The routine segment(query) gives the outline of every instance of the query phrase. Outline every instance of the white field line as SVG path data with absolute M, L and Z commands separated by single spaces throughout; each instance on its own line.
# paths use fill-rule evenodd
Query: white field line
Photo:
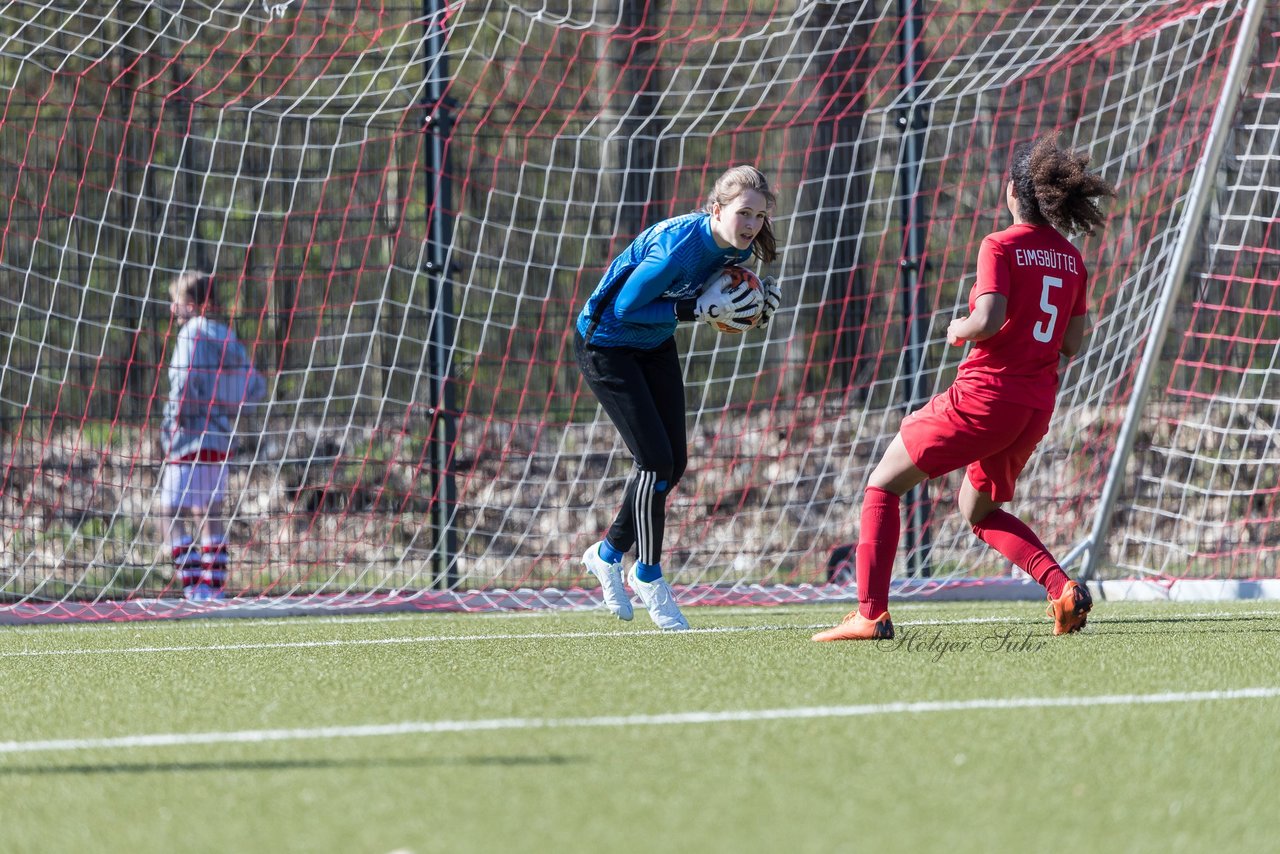
M 180 621 L 185 631 L 234 632 L 242 627 L 269 626 L 277 628 L 310 627 L 323 625 L 409 622 L 442 617 L 462 618 L 480 621 L 510 621 L 551 616 L 600 619 L 602 608 L 576 608 L 563 610 L 502 611 L 336 615 L 284 615 L 267 617 L 237 618 L 233 620 L 198 619 L 173 620 L 159 619 L 124 623 L 116 622 L 55 623 L 6 627 L 23 633 L 30 632 L 42 635 L 107 633 L 127 631 L 139 634 L 145 631 L 171 630 Z M 852 602 L 829 602 L 773 606 L 714 606 L 709 612 L 730 615 L 767 614 L 771 616 L 813 612 L 817 609 L 839 605 L 846 610 L 852 607 Z M 1181 619 L 1280 617 L 1280 609 L 1266 610 L 1192 612 L 1170 611 L 1162 617 Z M 975 622 L 1037 622 L 1035 618 L 1010 617 L 985 617 L 949 620 L 925 620 L 895 621 L 895 625 L 942 625 Z M 906 601 L 894 605 L 894 614 L 936 608 L 938 603 Z M 1124 622 L 1129 616 L 1099 616 L 1091 618 L 1091 622 Z M 834 624 L 834 620 L 811 628 L 824 628 Z
M 717 724 L 802 719 L 841 718 L 972 711 L 1150 705 L 1280 698 L 1280 687 L 1258 687 L 1231 690 L 1055 697 L 989 698 L 948 701 L 896 702 L 877 704 L 672 713 L 663 714 L 566 718 L 508 718 L 464 720 L 412 721 L 388 724 L 319 727 L 304 729 L 278 729 L 191 733 L 161 733 L 105 738 L 0 742 L 0 755 L 26 754 L 40 752 L 143 748 L 213 744 L 254 744 L 285 741 L 501 731 Z
M 548 617 L 581 617 L 585 619 L 599 619 L 604 608 L 583 607 L 558 610 L 548 609 L 458 612 L 406 612 L 341 615 L 317 614 L 235 618 L 231 620 L 205 619 L 159 619 L 118 622 L 46 623 L 5 627 L 24 632 L 37 632 L 43 635 L 50 634 L 101 633 L 126 631 L 137 632 L 171 629 L 180 621 L 186 630 L 233 631 L 244 626 L 262 626 L 283 627 L 340 624 L 370 624 L 394 622 L 409 622 L 447 617 L 481 621 L 510 621 Z M 765 609 L 769 615 L 807 613 L 825 607 L 843 607 L 846 611 L 852 606 L 850 601 L 834 601 L 827 603 L 809 603 L 782 605 L 711 606 L 716 614 L 740 615 L 759 614 Z M 903 602 L 894 606 L 895 613 L 934 607 L 936 603 L 920 602 Z
M 677 637 L 684 635 L 815 629 L 829 627 L 830 622 L 812 626 L 793 626 L 765 625 L 742 627 L 719 627 L 695 629 L 678 632 L 666 632 L 656 629 L 641 630 L 443 635 L 407 636 L 403 637 L 342 639 L 225 644 L 199 644 L 175 646 L 147 646 L 132 647 L 1 651 L 0 658 L 44 656 L 104 655 L 119 654 L 265 650 L 424 644 L 490 641 L 616 638 L 631 638 L 639 636 L 654 636 Z
M 812 631 L 830 627 L 836 620 L 821 623 L 786 625 L 768 624 L 722 627 L 696 628 L 680 632 L 666 632 L 656 629 L 637 630 L 408 636 L 385 638 L 348 638 L 304 641 L 285 641 L 221 644 L 194 644 L 163 646 L 107 647 L 0 651 L 0 659 L 32 657 L 62 657 L 96 655 L 163 654 L 187 652 L 232 652 L 279 649 L 312 649 L 430 644 L 465 642 L 649 637 L 653 636 L 676 637 L 687 635 L 794 631 Z M 1046 622 L 1044 617 L 1003 616 L 901 621 L 896 624 L 899 629 L 928 626 L 1011 624 L 1038 624 Z M 1280 617 L 1280 612 L 1272 611 L 1251 612 L 1211 612 L 1169 615 L 1178 619 L 1230 619 L 1254 616 Z M 1093 625 L 1107 622 L 1124 623 L 1127 617 L 1117 616 L 1110 618 L 1094 618 Z
M 171 629 L 180 621 L 186 630 L 232 630 L 246 626 L 266 626 L 281 627 L 341 624 L 371 624 L 393 622 L 408 622 L 445 617 L 482 621 L 493 620 L 511 621 L 551 616 L 599 619 L 603 608 L 576 608 L 561 610 L 544 609 L 512 611 L 438 612 L 337 615 L 309 614 L 304 616 L 290 615 L 236 618 L 232 620 L 203 619 L 161 619 L 120 622 L 47 623 L 8 626 L 19 631 L 45 634 L 131 631 L 137 633 L 144 631 Z M 813 610 L 813 604 L 779 606 L 715 606 L 717 614 L 743 614 L 767 608 L 770 615 L 787 614 Z M 929 603 L 903 603 L 894 607 L 895 611 L 915 608 Z M 836 603 L 848 608 L 849 602 Z

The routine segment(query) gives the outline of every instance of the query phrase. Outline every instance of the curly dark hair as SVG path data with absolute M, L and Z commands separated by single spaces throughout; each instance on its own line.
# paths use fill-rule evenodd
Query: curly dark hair
M 776 196 L 770 187 L 764 174 L 754 167 L 747 165 L 741 165 L 729 169 L 718 178 L 709 197 L 702 210 L 710 212 L 715 204 L 724 205 L 748 189 L 759 191 L 765 198 L 771 210 L 776 206 Z M 774 261 L 778 257 L 777 242 L 771 220 L 766 217 L 763 226 L 756 236 L 751 248 L 754 255 L 765 263 Z
M 1116 187 L 1097 174 L 1088 171 L 1089 155 L 1059 147 L 1054 135 L 1047 135 L 1015 148 L 1010 173 L 1019 214 L 1023 220 L 1033 224 L 1049 224 L 1066 235 L 1078 233 L 1091 234 L 1105 222 L 1105 215 L 1097 203 L 1101 197 L 1116 197 Z

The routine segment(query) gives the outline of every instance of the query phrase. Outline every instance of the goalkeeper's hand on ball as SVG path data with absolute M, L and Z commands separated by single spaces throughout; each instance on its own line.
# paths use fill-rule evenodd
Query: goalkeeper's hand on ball
M 762 280 L 763 290 L 763 305 L 756 327 L 765 328 L 780 305 L 782 292 L 776 277 L 768 276 Z
M 764 296 L 761 291 L 746 287 L 741 287 L 731 291 L 727 288 L 734 282 L 729 275 L 720 275 L 709 282 L 696 301 L 694 316 L 698 320 L 722 329 L 744 332 L 756 325 L 764 304 Z

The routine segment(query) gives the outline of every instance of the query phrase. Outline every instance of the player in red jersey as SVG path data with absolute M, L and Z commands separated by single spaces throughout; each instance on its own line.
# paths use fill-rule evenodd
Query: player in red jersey
M 816 641 L 893 638 L 894 629 L 887 610 L 890 577 L 900 535 L 900 497 L 921 482 L 966 467 L 957 503 L 975 535 L 1028 573 L 1047 590 L 1055 636 L 1080 630 L 1093 603 L 1086 588 L 1070 580 L 1030 527 L 1000 507 L 1012 498 L 1016 481 L 1049 426 L 1059 382 L 1060 358 L 1069 359 L 1080 351 L 1088 321 L 1086 298 L 1088 276 L 1081 254 L 1063 235 L 1092 232 L 1105 221 L 1097 200 L 1116 194 L 1113 185 L 1087 170 L 1088 156 L 1060 148 L 1051 135 L 1015 151 L 1005 197 L 1015 224 L 982 240 L 976 282 L 969 296 L 969 315 L 952 320 L 946 333 L 949 345 L 974 344 L 950 388 L 904 419 L 899 432 L 872 473 L 864 497 L 855 563 L 859 604 L 838 626 L 814 635 Z

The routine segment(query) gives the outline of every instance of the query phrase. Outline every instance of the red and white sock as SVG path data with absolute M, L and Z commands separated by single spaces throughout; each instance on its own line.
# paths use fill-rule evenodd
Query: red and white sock
M 194 545 L 193 537 L 186 535 L 174 536 L 171 542 L 171 553 L 175 576 L 181 586 L 185 588 L 199 582 L 202 570 L 201 555 L 200 549 Z
M 203 540 L 200 551 L 201 580 L 210 587 L 219 591 L 225 587 L 228 572 L 229 556 L 226 540 L 221 537 L 207 537 Z

